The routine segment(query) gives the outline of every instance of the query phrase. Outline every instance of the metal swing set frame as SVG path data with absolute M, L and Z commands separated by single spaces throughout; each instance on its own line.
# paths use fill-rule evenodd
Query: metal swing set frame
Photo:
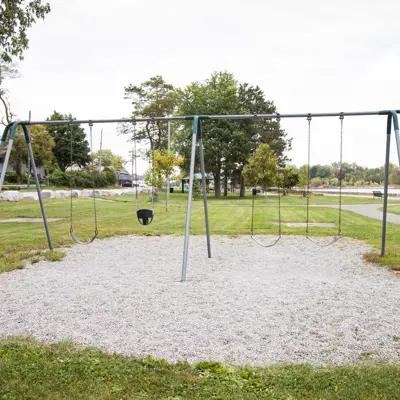
M 2 189 L 15 135 L 18 127 L 22 127 L 29 154 L 37 191 L 49 248 L 53 248 L 44 206 L 29 133 L 29 127 L 33 125 L 61 125 L 88 124 L 119 123 L 128 123 L 166 121 L 192 121 L 192 133 L 189 184 L 184 241 L 183 258 L 181 273 L 181 281 L 186 281 L 187 277 L 188 254 L 189 246 L 194 170 L 197 144 L 199 148 L 199 153 L 202 181 L 202 187 L 204 207 L 207 250 L 208 258 L 211 258 L 211 245 L 208 215 L 204 153 L 202 130 L 202 120 L 218 120 L 229 119 L 233 120 L 248 119 L 291 119 L 296 118 L 305 119 L 325 117 L 334 117 L 387 116 L 386 133 L 385 171 L 381 249 L 381 256 L 385 256 L 389 173 L 391 134 L 393 125 L 396 141 L 398 158 L 400 166 L 400 140 L 398 116 L 399 110 L 382 110 L 380 111 L 341 112 L 327 113 L 287 114 L 225 115 L 205 115 L 135 118 L 84 120 L 36 121 L 16 121 L 7 125 L 1 138 L 0 149 L 7 146 L 7 150 L 0 177 L 0 192 Z

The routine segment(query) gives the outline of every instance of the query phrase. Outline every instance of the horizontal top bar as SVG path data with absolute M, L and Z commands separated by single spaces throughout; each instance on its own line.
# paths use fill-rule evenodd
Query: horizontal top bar
M 273 114 L 226 115 L 199 115 L 199 119 L 203 120 L 208 119 L 216 120 L 221 119 L 278 119 L 289 118 L 330 117 L 353 116 L 363 116 L 388 115 L 392 112 L 389 110 L 383 110 L 381 111 L 342 112 L 330 113 L 314 113 L 292 114 L 281 114 L 277 113 Z M 154 117 L 132 118 L 110 119 L 98 119 L 76 120 L 37 121 L 21 121 L 20 123 L 24 125 L 42 125 L 65 124 L 88 124 L 111 123 L 125 123 L 146 122 L 169 121 L 178 121 L 193 120 L 194 116 L 173 116 L 169 117 Z M 399 114 L 400 110 L 394 110 Z

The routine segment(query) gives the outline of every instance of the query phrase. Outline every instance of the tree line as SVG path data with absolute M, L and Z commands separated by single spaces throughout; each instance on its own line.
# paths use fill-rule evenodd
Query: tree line
M 306 185 L 309 173 L 312 186 L 336 186 L 341 176 L 346 185 L 382 184 L 384 174 L 383 168 L 365 168 L 355 164 L 343 163 L 340 173 L 339 164 L 323 165 L 303 166 L 298 168 L 289 164 L 288 154 L 293 141 L 281 127 L 279 120 L 203 120 L 205 167 L 214 182 L 216 198 L 228 193 L 228 183 L 240 185 L 240 196 L 245 195 L 245 175 L 248 185 L 267 184 L 289 187 Z M 132 103 L 132 117 L 147 117 L 181 115 L 222 114 L 262 114 L 277 113 L 277 108 L 259 86 L 237 81 L 229 71 L 214 72 L 208 79 L 193 82 L 183 88 L 176 87 L 159 75 L 140 83 L 129 84 L 124 89 L 124 97 Z M 27 32 L 39 19 L 44 19 L 51 10 L 49 3 L 39 0 L 29 2 L 14 0 L 0 3 L 0 122 L 5 125 L 15 119 L 4 82 L 19 76 L 15 61 L 23 59 L 24 51 L 30 47 Z M 143 156 L 153 161 L 153 168 L 160 168 L 156 173 L 148 171 L 149 181 L 160 183 L 163 176 L 175 166 L 179 165 L 184 175 L 189 171 L 191 136 L 191 123 L 173 124 L 172 149 L 170 153 L 166 152 L 168 131 L 166 123 L 158 121 L 154 123 L 137 124 L 134 128 L 131 124 L 121 125 L 118 130 L 141 142 L 147 142 L 149 149 Z M 38 164 L 45 166 L 51 172 L 64 173 L 71 164 L 70 133 L 67 125 L 31 127 L 32 143 Z M 78 125 L 72 125 L 72 140 L 73 146 L 72 163 L 86 169 L 91 161 L 98 162 L 99 154 L 91 154 L 83 129 Z M 12 157 L 18 180 L 22 180 L 21 167 L 27 157 L 22 135 L 17 135 Z M 110 151 L 103 150 L 103 165 L 116 169 L 122 168 L 124 161 Z M 400 171 L 391 165 L 391 184 L 400 184 Z M 73 119 L 72 115 L 55 112 L 48 119 Z M 200 169 L 197 160 L 196 169 Z
M 322 165 L 318 164 L 310 166 L 310 183 L 312 187 L 325 186 L 337 186 L 339 183 L 340 174 L 342 177 L 342 183 L 346 186 L 357 186 L 382 185 L 384 182 L 385 173 L 384 166 L 372 168 L 364 167 L 354 163 L 343 162 L 340 173 L 340 164 L 336 162 L 333 163 L 328 165 Z M 394 185 L 400 185 L 400 176 L 398 168 L 393 164 L 389 164 L 389 182 Z M 303 171 L 306 171 L 307 166 L 303 166 L 299 168 L 301 176 Z M 300 180 L 305 180 L 305 178 L 300 178 Z
M 43 166 L 52 184 L 63 186 L 68 186 L 70 181 L 70 174 L 66 174 L 67 169 L 72 166 L 77 166 L 82 169 L 80 176 L 82 185 L 86 186 L 90 179 L 88 172 L 93 172 L 93 167 L 98 171 L 100 159 L 100 151 L 91 153 L 84 129 L 78 123 L 69 125 L 35 125 L 30 128 L 31 143 L 37 167 Z M 26 143 L 22 130 L 18 128 L 14 141 L 9 163 L 14 167 L 15 174 L 7 173 L 6 178 L 7 183 L 25 183 L 28 174 L 23 173 L 23 165 L 28 165 L 28 156 Z M 104 170 L 105 184 L 112 184 L 116 182 L 115 171 L 123 168 L 125 161 L 121 156 L 114 154 L 109 148 L 101 151 L 101 166 Z M 46 121 L 63 120 L 73 121 L 75 118 L 70 114 L 63 114 L 56 111 L 48 117 Z M 98 183 L 101 184 L 101 178 Z
M 231 73 L 225 71 L 213 73 L 210 78 L 202 82 L 196 81 L 183 88 L 177 88 L 165 81 L 162 76 L 155 76 L 136 86 L 132 84 L 125 87 L 124 96 L 132 102 L 133 109 L 132 117 L 148 117 L 178 115 L 213 114 L 265 114 L 278 112 L 272 100 L 268 100 L 260 87 L 237 81 Z M 268 144 L 279 166 L 284 167 L 288 160 L 287 153 L 291 148 L 291 140 L 276 120 L 204 120 L 202 124 L 204 143 L 205 168 L 214 181 L 215 197 L 221 197 L 221 187 L 227 196 L 228 181 L 237 182 L 240 186 L 240 194 L 244 196 L 245 184 L 242 172 L 250 157 L 260 144 Z M 120 131 L 132 137 L 135 128 L 135 139 L 147 142 L 151 151 L 165 150 L 167 146 L 167 123 L 160 121 L 139 123 L 134 127 L 130 124 L 121 125 Z M 173 151 L 180 155 L 183 160 L 181 167 L 183 174 L 188 173 L 190 160 L 192 124 L 190 122 L 181 124 L 175 123 L 173 127 L 172 145 Z M 195 169 L 199 169 L 198 156 Z

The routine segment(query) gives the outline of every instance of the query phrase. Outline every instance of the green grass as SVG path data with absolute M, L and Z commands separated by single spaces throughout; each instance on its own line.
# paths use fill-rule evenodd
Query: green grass
M 202 362 L 192 366 L 186 363 L 170 364 L 163 360 L 156 360 L 150 357 L 143 359 L 128 358 L 114 354 L 106 354 L 98 350 L 88 348 L 80 349 L 69 343 L 48 345 L 25 339 L 11 338 L 0 341 L 0 398 L 5 399 L 166 399 L 174 400 L 185 399 L 322 399 L 400 399 L 399 383 L 400 365 L 373 365 L 366 362 L 358 365 L 337 367 L 313 367 L 306 365 L 279 365 L 262 368 L 235 367 L 213 362 Z
M 137 222 L 134 196 L 117 196 L 108 198 L 112 200 L 123 200 L 123 202 L 98 200 L 97 207 L 99 238 L 130 234 L 147 235 L 183 235 L 185 224 L 187 195 L 176 193 L 171 196 L 169 211 L 165 211 L 164 194 L 160 194 L 160 200 L 155 206 L 155 217 L 151 226 L 143 227 Z M 41 251 L 48 248 L 43 223 L 2 223 L 0 227 L 0 273 L 23 267 L 25 261 L 35 256 L 34 251 Z M 210 227 L 212 235 L 227 235 L 250 234 L 251 220 L 251 196 L 241 200 L 237 195 L 219 199 L 209 196 L 209 211 Z M 362 240 L 376 247 L 380 246 L 381 225 L 380 221 L 367 218 L 349 211 L 342 211 L 342 235 Z M 50 230 L 55 248 L 66 247 L 74 244 L 69 234 L 69 199 L 49 199 L 44 201 L 47 217 L 65 218 L 59 221 L 50 223 Z M 262 197 L 258 195 L 256 199 L 255 224 L 256 231 L 263 234 L 277 234 L 278 228 L 272 223 L 278 221 L 277 196 Z M 73 199 L 74 209 L 74 232 L 82 240 L 88 240 L 94 233 L 93 210 L 93 202 L 89 199 Z M 22 201 L 17 203 L 0 202 L 0 219 L 17 218 L 41 217 L 38 201 Z M 281 214 L 283 222 L 304 222 L 306 218 L 306 199 L 299 196 L 283 196 Z M 388 223 L 387 242 L 387 256 L 382 260 L 395 268 L 400 264 L 400 226 Z M 335 208 L 310 207 L 310 222 L 337 222 L 338 212 Z M 191 228 L 191 234 L 204 234 L 204 217 L 202 200 L 193 201 Z M 310 200 L 311 204 L 321 205 L 338 204 L 338 196 L 313 196 Z M 336 234 L 337 228 L 319 228 L 311 228 L 311 235 L 330 236 Z M 305 228 L 295 228 L 283 227 L 283 234 L 305 234 Z M 362 201 L 374 202 L 366 198 L 343 197 L 343 203 L 352 204 Z M 148 196 L 144 195 L 140 198 L 140 207 L 149 208 Z
M 65 253 L 60 251 L 54 250 L 50 251 L 46 251 L 44 254 L 44 259 L 48 261 L 57 262 L 55 261 L 60 261 L 64 258 L 65 254 Z
M 400 205 L 393 205 L 388 207 L 388 212 L 391 213 L 395 214 L 400 215 Z M 384 208 L 379 209 L 382 211 L 383 209 Z

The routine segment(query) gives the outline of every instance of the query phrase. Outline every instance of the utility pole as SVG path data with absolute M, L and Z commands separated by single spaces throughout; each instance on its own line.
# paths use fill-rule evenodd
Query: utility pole
M 29 153 L 28 151 L 27 164 L 27 188 L 30 189 L 30 185 L 31 169 L 31 163 Z M 31 109 L 29 112 L 29 123 L 31 120 Z

